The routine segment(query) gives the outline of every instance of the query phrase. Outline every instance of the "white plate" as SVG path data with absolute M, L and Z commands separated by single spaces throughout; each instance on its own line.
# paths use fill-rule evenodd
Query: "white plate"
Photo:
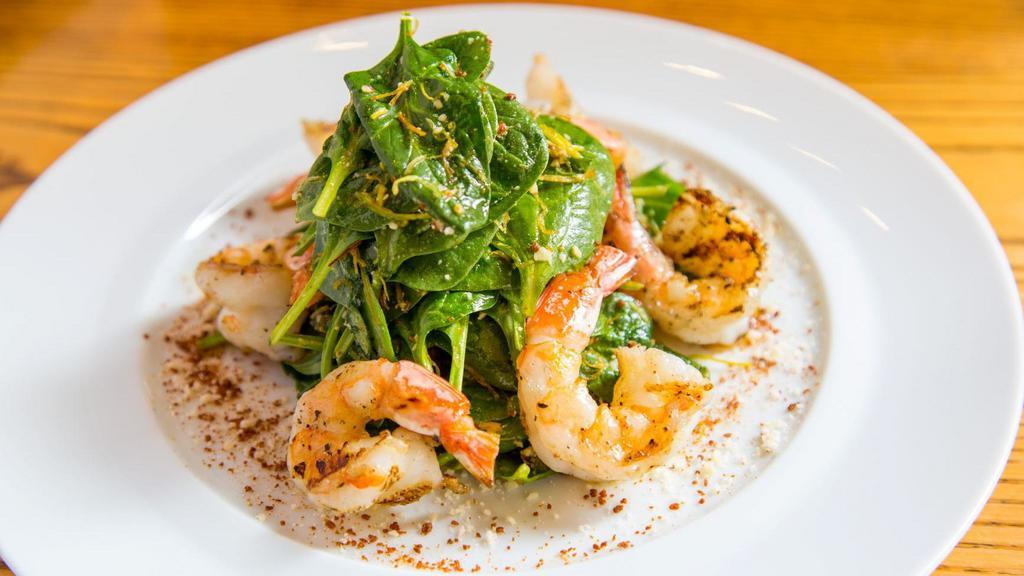
M 710 513 L 641 547 L 564 568 L 563 573 L 612 574 L 635 572 L 838 574 L 919 574 L 934 568 L 967 528 L 994 486 L 1012 444 L 1022 402 L 1021 312 L 1009 268 L 989 224 L 962 185 L 928 148 L 889 116 L 841 84 L 775 53 L 704 30 L 629 14 L 558 7 L 504 6 L 420 10 L 422 38 L 467 28 L 484 30 L 494 39 L 497 84 L 519 87 L 534 51 L 549 53 L 594 114 L 650 130 L 693 149 L 763 195 L 805 242 L 826 294 L 828 363 L 817 398 L 787 450 L 753 482 Z M 284 539 L 226 501 L 183 466 L 157 423 L 144 386 L 143 334 L 153 320 L 152 283 L 176 256 L 172 248 L 200 233 L 255 184 L 282 177 L 298 160 L 285 150 L 297 139 L 297 117 L 335 117 L 343 97 L 341 73 L 373 63 L 393 43 L 397 14 L 388 14 L 331 25 L 260 45 L 195 71 L 139 101 L 88 135 L 41 177 L 0 226 L 2 393 L 0 400 L 0 553 L 20 576 L 94 570 L 112 574 L 244 573 L 333 571 L 390 572 Z

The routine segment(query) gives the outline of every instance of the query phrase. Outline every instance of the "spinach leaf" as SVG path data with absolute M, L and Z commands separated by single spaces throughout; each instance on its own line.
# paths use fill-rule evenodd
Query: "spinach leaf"
M 375 344 L 378 356 L 391 361 L 395 361 L 395 354 L 386 318 L 379 300 L 378 291 L 373 285 L 366 270 L 361 268 L 360 273 L 362 288 L 363 314 Z
M 676 356 L 698 369 L 703 375 L 707 376 L 706 369 L 688 357 L 656 344 L 653 335 L 653 323 L 651 317 L 636 298 L 620 292 L 615 292 L 607 297 L 603 302 L 597 325 L 583 354 L 580 376 L 585 380 L 592 396 L 599 401 L 608 403 L 612 401 L 615 382 L 619 379 L 620 371 L 614 349 L 634 344 L 650 348 L 656 348 Z
M 488 249 L 463 278 L 455 285 L 449 289 L 454 290 L 480 292 L 505 290 L 513 286 L 513 266 L 504 254 L 492 251 Z
M 297 203 L 297 220 L 308 221 L 325 216 L 334 202 L 341 186 L 348 176 L 365 161 L 363 146 L 366 136 L 351 105 L 344 109 L 334 132 L 325 142 L 322 150 L 299 189 Z
M 591 336 L 590 343 L 583 353 L 583 361 L 580 374 L 586 381 L 592 395 L 601 402 L 611 402 L 614 385 L 620 374 L 617 358 L 614 353 L 615 349 L 633 343 L 647 347 L 653 346 L 653 324 L 650 316 L 636 299 L 621 292 L 615 292 L 603 300 L 597 325 Z
M 499 453 L 505 453 L 514 450 L 524 448 L 528 442 L 528 438 L 524 428 L 518 417 L 513 417 L 500 422 L 502 426 L 499 443 Z
M 363 237 L 360 233 L 351 231 L 343 231 L 335 229 L 325 222 L 317 222 L 313 265 L 308 281 L 288 310 L 271 332 L 270 339 L 272 344 L 279 343 L 287 334 L 304 313 L 307 307 L 328 277 L 332 264 L 346 251 L 353 245 L 360 241 Z
M 515 392 L 517 388 L 516 374 L 507 343 L 498 323 L 488 316 L 471 322 L 469 326 L 469 336 L 466 349 L 466 369 L 474 379 L 493 389 Z
M 344 318 L 346 311 L 343 306 L 335 306 L 324 336 L 324 343 L 321 351 L 320 368 L 320 377 L 323 378 L 335 368 L 335 350 L 339 342 L 343 335 Z
M 489 225 L 471 233 L 459 244 L 452 249 L 412 258 L 404 262 L 390 280 L 412 288 L 427 291 L 441 291 L 448 290 L 455 286 L 464 278 L 487 251 L 496 230 L 495 225 Z
M 443 333 L 449 338 L 451 349 L 451 355 L 448 380 L 452 387 L 457 390 L 461 390 L 465 369 L 465 351 L 468 340 L 468 331 L 469 317 L 465 316 L 456 320 L 450 324 L 439 329 Z
M 376 358 L 376 351 L 373 345 L 369 325 L 362 312 L 364 308 L 362 276 L 357 262 L 360 257 L 358 253 L 350 253 L 339 259 L 332 265 L 320 290 L 341 309 L 339 321 L 341 330 L 349 335 L 351 342 L 346 354 L 338 359 L 369 359 Z
M 491 173 L 491 195 L 490 218 L 495 219 L 501 217 L 531 188 L 548 164 L 548 148 L 546 139 L 533 115 L 517 102 L 514 96 L 492 85 L 488 85 L 496 110 L 498 125 L 490 167 Z
M 464 234 L 486 224 L 490 192 L 489 169 L 496 127 L 494 104 L 486 90 L 481 90 L 477 82 L 458 77 L 450 50 L 421 47 L 411 37 L 411 20 L 403 17 L 398 41 L 394 51 L 376 66 L 368 70 L 348 73 L 344 78 L 351 95 L 352 105 L 378 157 L 400 191 L 420 204 L 432 216 Z
M 201 337 L 196 343 L 197 350 L 204 351 L 219 347 L 227 344 L 227 340 L 219 330 L 214 329 Z
M 464 241 L 468 234 L 457 234 L 450 228 L 439 230 L 429 221 L 419 220 L 397 228 L 384 228 L 375 232 L 376 244 L 379 255 L 379 270 L 388 280 L 406 260 L 420 255 L 431 254 L 450 249 Z
M 525 343 L 525 327 L 526 317 L 518 303 L 514 300 L 506 297 L 487 313 L 496 320 L 505 338 L 511 359 L 514 363 Z
M 587 261 L 601 237 L 610 206 L 614 187 L 614 168 L 607 150 L 587 132 L 564 119 L 540 115 L 538 121 L 548 141 L 550 159 L 546 170 L 539 178 L 537 190 L 521 197 L 509 212 L 505 230 L 500 227 L 492 243 L 512 259 L 519 274 L 519 304 L 527 315 L 531 315 L 538 297 L 550 279 L 560 273 L 578 268 Z
M 476 318 L 469 322 L 467 343 L 465 349 L 465 369 L 473 381 L 480 383 L 486 388 L 498 391 L 513 392 L 517 390 L 516 372 L 503 333 L 495 320 L 486 316 L 481 318 Z M 452 354 L 452 345 L 443 338 L 431 338 L 428 344 L 445 350 L 448 354 Z
M 292 378 L 296 385 L 296 388 L 299 396 L 316 386 L 321 381 L 320 370 L 320 353 L 316 351 L 310 351 L 298 361 L 293 363 L 283 362 L 281 365 L 285 374 Z
M 658 235 L 669 212 L 684 190 L 683 184 L 666 174 L 659 165 L 639 176 L 632 181 L 632 194 L 641 220 L 652 236 Z
M 339 197 L 330 207 L 322 219 L 343 229 L 367 232 L 372 232 L 384 227 L 390 222 L 416 217 L 416 215 L 402 213 L 408 207 L 398 205 L 389 192 L 389 175 L 377 164 L 354 171 L 342 184 L 339 193 Z M 304 192 L 300 189 L 299 205 L 305 201 Z
M 467 381 L 461 390 L 467 397 L 471 404 L 470 412 L 474 422 L 489 422 L 503 420 L 513 415 L 509 396 L 495 392 L 471 381 Z
M 483 79 L 489 73 L 491 66 L 491 40 L 484 34 L 477 31 L 464 31 L 455 34 L 439 38 L 424 45 L 427 49 L 443 49 L 452 52 L 457 61 L 455 74 L 470 80 Z
M 389 321 L 395 321 L 407 313 L 426 296 L 428 292 L 414 289 L 395 283 L 387 283 L 388 294 L 386 300 L 390 304 L 385 311 Z
M 459 292 L 437 292 L 425 298 L 415 309 L 413 320 L 412 348 L 414 359 L 424 367 L 431 368 L 431 361 L 427 351 L 428 337 L 433 330 L 444 329 L 451 341 L 452 368 L 449 375 L 449 381 L 456 388 L 460 388 L 465 355 L 466 336 L 465 332 L 470 314 L 491 308 L 497 303 L 497 296 L 485 293 Z

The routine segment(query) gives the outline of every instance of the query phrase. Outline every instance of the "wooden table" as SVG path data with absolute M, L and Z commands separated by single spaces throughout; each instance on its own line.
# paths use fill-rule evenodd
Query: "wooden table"
M 936 0 L 832 0 L 813 7 L 803 0 L 700 0 L 683 4 L 665 0 L 632 0 L 631 9 L 719 30 L 780 51 L 834 76 L 870 98 L 901 120 L 936 150 L 966 184 L 990 218 L 1010 258 L 1019 287 L 1024 280 L 1024 4 L 1010 0 L 986 0 L 970 3 Z M 175 0 L 53 0 L 34 2 L 0 0 L 0 216 L 6 213 L 20 195 L 63 151 L 115 112 L 164 82 L 211 60 L 278 35 L 363 14 L 438 3 L 388 0 L 290 2 L 279 0 L 230 0 L 208 6 L 206 2 Z M 1024 575 L 1024 428 L 1003 477 L 978 520 L 936 574 Z M 614 8 L 627 5 L 623 0 L 590 2 Z M 101 572 L 103 567 L 86 566 L 86 572 Z M 11 575 L 0 560 L 0 576 Z

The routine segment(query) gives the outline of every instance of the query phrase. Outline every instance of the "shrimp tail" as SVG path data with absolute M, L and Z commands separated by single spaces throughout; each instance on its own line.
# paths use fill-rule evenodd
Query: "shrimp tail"
M 616 184 L 613 195 L 612 209 L 611 214 L 614 216 L 625 219 L 630 221 L 635 219 L 635 206 L 632 195 L 630 181 L 628 175 L 623 167 L 619 167 L 616 172 Z
M 604 295 L 612 293 L 630 278 L 636 263 L 636 258 L 616 248 L 605 245 L 601 245 L 596 248 L 592 259 L 588 265 L 589 271 L 597 281 L 597 286 Z
M 499 450 L 499 436 L 476 428 L 471 418 L 467 417 L 453 421 L 442 427 L 439 434 L 441 443 L 473 476 L 487 486 L 493 485 L 494 477 L 494 466 Z

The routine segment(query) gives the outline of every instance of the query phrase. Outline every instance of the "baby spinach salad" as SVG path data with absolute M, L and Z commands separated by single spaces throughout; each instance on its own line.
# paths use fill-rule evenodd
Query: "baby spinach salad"
M 404 17 L 394 49 L 374 67 L 343 76 L 351 99 L 296 194 L 299 234 L 295 255 L 313 251 L 309 281 L 271 334 L 271 342 L 307 349 L 304 359 L 284 365 L 303 393 L 344 362 L 379 358 L 411 360 L 440 374 L 470 399 L 473 418 L 482 426 L 501 431 L 501 455 L 496 465 L 497 477 L 527 483 L 553 473 L 532 455 L 518 412 L 514 360 L 522 347 L 524 326 L 545 286 L 555 275 L 582 267 L 600 241 L 615 187 L 615 171 L 608 152 L 597 139 L 566 119 L 530 112 L 511 94 L 489 83 L 491 42 L 482 32 L 461 32 L 420 45 L 413 37 L 413 19 Z M 636 300 L 619 292 L 605 302 L 599 326 L 584 356 L 583 374 L 596 398 L 608 401 L 619 370 L 612 350 L 632 342 L 653 346 L 651 319 Z M 635 183 L 650 221 L 661 219 L 679 194 L 678 184 L 654 171 Z M 437 457 L 450 470 L 460 465 L 443 450 Z

